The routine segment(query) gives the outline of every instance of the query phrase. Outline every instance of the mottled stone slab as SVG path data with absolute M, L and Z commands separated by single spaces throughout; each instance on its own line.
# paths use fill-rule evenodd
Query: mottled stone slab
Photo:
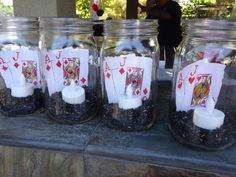
M 92 157 L 87 157 L 85 161 L 85 166 L 86 170 L 85 175 L 87 177 L 226 177 L 226 176 L 213 173 L 209 172 L 205 172 L 196 170 L 190 170 L 182 168 L 176 168 L 165 166 L 157 166 L 151 165 L 144 163 L 140 163 L 127 161 L 108 158 L 99 157 L 91 156 Z
M 182 145 L 175 141 L 171 135 L 168 129 L 167 119 L 168 115 L 168 106 L 171 94 L 169 82 L 163 82 L 160 86 L 160 92 L 158 92 L 158 115 L 156 124 L 150 130 L 138 132 L 124 132 L 108 128 L 104 124 L 98 117 L 91 121 L 83 124 L 75 125 L 67 125 L 57 124 L 48 120 L 45 114 L 41 113 L 29 116 L 21 117 L 12 117 L 0 116 L 0 148 L 0 177 L 62 177 L 78 177 L 82 176 L 103 177 L 109 176 L 122 177 L 147 177 L 172 176 L 176 177 L 188 175 L 192 177 L 203 177 L 206 173 L 209 177 L 228 176 L 232 177 L 236 175 L 236 145 L 224 151 L 210 152 L 193 149 Z M 85 161 L 86 168 L 81 171 L 79 166 Z M 69 171 L 67 175 L 65 171 Z
M 4 146 L 0 146 L 0 176 L 3 177 L 84 177 L 84 160 L 80 154 L 69 153 L 65 153 L 53 151 L 41 150 L 36 149 L 20 148 Z
M 43 149 L 47 149 L 67 151 L 85 151 L 86 145 L 94 131 L 99 124 L 100 120 L 98 117 L 91 121 L 83 124 L 73 125 L 68 125 L 58 124 L 48 120 L 46 115 L 44 113 L 35 114 L 30 116 L 20 117 L 8 117 L 1 115 L 0 118 L 0 144 L 7 145 L 19 146 L 28 147 L 34 147 Z
M 96 129 L 88 144 L 87 149 L 88 153 L 101 156 L 114 157 L 120 159 L 129 160 L 142 163 L 147 163 L 182 168 L 200 170 L 208 172 L 214 172 L 222 174 L 232 175 L 232 174 L 236 176 L 236 145 L 226 150 L 213 152 L 204 151 L 193 149 L 180 144 L 172 137 L 168 129 L 168 125 L 167 121 L 168 115 L 168 106 L 171 94 L 170 85 L 168 82 L 163 82 L 159 89 L 161 89 L 158 98 L 158 113 L 157 122 L 154 127 L 147 131 L 137 132 L 122 132 L 118 130 L 113 130 L 108 128 L 102 124 Z

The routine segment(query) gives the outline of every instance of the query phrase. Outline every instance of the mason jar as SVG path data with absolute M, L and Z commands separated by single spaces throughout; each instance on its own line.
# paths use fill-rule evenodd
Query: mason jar
M 99 73 L 98 68 L 98 54 L 93 37 L 92 22 L 90 19 L 67 18 L 42 18 L 40 21 L 41 31 L 40 44 L 43 67 L 44 79 L 44 87 L 46 98 L 46 110 L 48 117 L 57 122 L 69 124 L 80 123 L 90 120 L 95 116 L 98 110 L 98 77 Z
M 105 33 L 104 34 L 105 38 L 101 50 L 101 78 L 103 103 L 102 116 L 105 122 L 108 126 L 122 130 L 126 130 L 130 131 L 135 130 L 141 130 L 149 128 L 154 124 L 156 117 L 155 101 L 157 92 L 157 65 L 159 61 L 159 48 L 157 40 L 157 21 L 149 20 L 106 20 L 104 26 Z
M 42 108 L 43 104 L 43 100 L 41 86 L 42 81 L 40 69 L 39 54 L 38 42 L 39 42 L 38 22 L 37 18 L 9 17 L 1 17 L 0 20 L 0 74 L 1 72 L 0 81 L 0 109 L 3 114 L 11 116 L 31 114 L 38 110 Z
M 210 150 L 217 150 L 226 148 L 230 146 L 235 142 L 236 134 L 236 49 L 236 21 L 229 20 L 201 19 L 189 21 L 187 26 L 185 38 L 178 49 L 175 60 L 174 69 L 174 74 L 172 94 L 171 104 L 169 114 L 169 128 L 176 139 L 180 142 L 198 148 Z

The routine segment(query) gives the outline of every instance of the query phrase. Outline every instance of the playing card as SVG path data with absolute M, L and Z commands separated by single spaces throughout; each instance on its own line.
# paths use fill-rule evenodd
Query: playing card
M 23 73 L 26 79 L 26 82 L 34 84 L 34 87 L 37 88 L 41 88 L 41 78 L 40 63 L 39 59 L 40 61 L 39 51 L 28 50 L 28 49 L 23 47 L 16 53 L 19 53 L 19 61 L 16 62 L 18 62 L 20 67 L 18 69 L 16 78 L 18 78 L 19 74 Z M 13 59 L 15 62 L 14 58 Z
M 142 84 L 143 80 L 143 73 L 144 69 L 143 68 L 133 67 L 127 67 L 126 82 L 125 91 L 129 85 L 131 85 L 132 91 L 132 95 L 137 95 L 137 96 L 141 95 Z
M 178 105 L 178 109 L 185 109 L 185 102 L 184 104 L 183 99 L 185 95 L 185 93 L 188 91 L 185 89 L 188 89 L 186 85 L 187 85 L 188 81 L 188 77 L 189 73 L 188 68 L 185 68 L 179 72 L 177 76 L 176 89 L 176 105 Z
M 64 58 L 63 63 L 64 63 L 63 65 L 64 81 L 64 85 L 66 86 L 70 85 L 71 81 L 74 80 L 76 85 L 80 84 L 79 83 L 80 71 L 80 62 L 79 58 L 75 58 L 76 57 L 72 58 Z
M 44 50 L 40 53 L 42 53 L 43 63 L 42 62 L 43 66 L 43 67 L 45 78 L 47 85 L 49 93 L 49 95 L 53 94 L 53 93 L 57 92 L 58 88 L 57 90 L 57 84 L 54 71 L 53 64 L 52 65 L 54 58 L 54 56 L 50 51 L 48 52 Z
M 48 82 L 50 78 L 50 80 L 49 84 L 52 83 L 52 88 L 50 92 L 50 94 L 61 91 L 64 87 L 70 85 L 72 79 L 73 80 L 74 80 L 76 84 L 81 86 L 86 85 L 88 85 L 88 74 L 89 62 L 88 64 L 89 56 L 89 51 L 86 49 L 75 49 L 71 47 L 70 47 L 59 50 L 52 50 L 47 53 L 45 61 L 45 68 L 47 76 Z
M 9 63 L 8 62 L 9 69 L 11 72 L 12 77 L 13 81 L 13 83 L 17 83 L 18 81 L 18 76 L 21 75 L 22 70 L 21 61 L 20 61 L 24 54 L 25 53 L 22 53 L 27 51 L 23 51 L 19 49 L 18 50 L 10 51 L 4 51 L 4 60 L 8 61 Z
M 125 88 L 125 84 L 126 74 L 125 67 L 123 66 L 121 66 L 122 58 L 116 57 L 108 57 L 110 58 L 106 58 L 103 66 L 104 68 L 105 81 L 105 85 L 108 97 L 109 103 L 116 103 L 118 100 L 118 96 L 124 94 Z
M 26 79 L 26 82 L 34 84 L 34 86 L 37 86 L 39 84 L 37 79 L 38 75 L 37 66 L 37 62 L 35 61 L 23 60 L 22 63 L 22 72 L 24 75 Z
M 113 76 L 111 72 L 111 65 L 113 65 L 113 63 L 111 59 L 109 58 L 107 58 L 103 64 L 103 68 L 105 80 L 105 87 L 109 103 L 115 103 L 116 101 L 116 94 L 113 80 L 114 80 Z M 115 63 L 115 60 L 114 61 Z
M 207 99 L 209 94 L 217 100 L 222 85 L 222 81 L 224 74 L 225 65 L 216 63 L 207 63 L 207 62 L 203 60 L 199 60 L 199 61 L 193 63 L 189 65 L 184 68 L 178 73 L 176 85 L 176 103 L 177 111 L 187 111 L 195 108 L 201 106 L 205 106 L 206 100 Z
M 208 97 L 210 90 L 212 75 L 210 74 L 200 74 L 196 76 L 196 81 L 194 86 L 192 100 L 190 105 L 194 107 L 203 105 L 204 106 Z
M 106 57 L 103 65 L 105 80 L 105 87 L 108 98 L 109 103 L 117 103 L 118 101 L 118 97 L 124 95 L 125 95 L 126 88 L 131 84 L 132 86 L 133 95 L 138 95 L 142 96 L 143 99 L 147 99 L 149 96 L 150 92 L 151 80 L 152 64 L 152 60 L 151 58 L 141 57 L 137 57 L 134 55 L 126 55 L 128 56 L 114 57 Z
M 11 86 L 13 82 L 12 74 L 9 68 L 9 63 L 10 63 L 9 61 L 5 61 L 5 59 L 3 58 L 5 58 L 2 52 L 0 52 L 0 68 L 1 78 L 2 76 L 4 80 L 7 88 L 11 88 Z
M 72 79 L 74 80 L 76 84 L 81 86 L 88 85 L 88 81 L 89 65 L 89 51 L 86 49 L 74 49 L 71 47 L 67 47 L 69 48 L 63 49 L 62 55 L 63 63 L 63 73 L 64 85 L 69 85 Z
M 146 57 L 142 57 L 128 56 L 129 59 L 127 63 L 127 67 L 135 67 L 141 69 L 139 70 L 141 73 L 139 75 L 140 77 L 142 72 L 143 75 L 142 79 L 143 78 L 141 86 L 141 91 L 140 95 L 142 98 L 144 100 L 149 98 L 151 92 L 151 88 L 152 72 L 152 62 L 153 62 L 151 58 Z M 140 90 L 136 90 L 138 94 L 138 92 Z
M 28 82 L 33 83 L 35 87 L 41 87 L 40 81 L 41 79 L 39 64 L 39 52 L 36 50 L 30 50 L 26 47 L 22 47 L 16 50 L 13 50 L 1 52 L 3 77 L 6 77 L 3 79 L 7 82 L 12 81 L 10 82 L 15 83 L 19 82 L 19 77 L 22 73 L 25 75 L 27 83 Z M 10 88 L 10 84 L 6 84 L 9 85 Z
M 186 54 L 186 58 L 195 58 L 197 60 L 207 59 L 208 61 L 213 63 L 218 62 L 227 57 L 231 55 L 230 54 L 232 51 L 232 49 L 223 46 L 218 44 L 214 44 L 210 43 L 210 44 L 201 45 L 191 50 Z

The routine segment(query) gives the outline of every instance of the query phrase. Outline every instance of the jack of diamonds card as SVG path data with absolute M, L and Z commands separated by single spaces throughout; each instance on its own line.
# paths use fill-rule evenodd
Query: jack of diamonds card
M 33 84 L 35 88 L 41 88 L 42 86 L 42 76 L 40 62 L 40 56 L 39 51 L 35 50 L 29 50 L 26 48 L 22 47 L 19 51 L 19 61 L 15 61 L 14 59 L 15 64 L 19 63 L 19 72 L 23 73 L 26 79 L 26 82 L 31 83 Z
M 135 91 L 136 96 L 137 95 L 139 94 L 142 98 L 144 100 L 149 99 L 149 98 L 151 91 L 152 72 L 153 68 L 153 61 L 151 58 L 147 57 L 138 57 L 133 55 L 129 55 L 131 56 L 128 56 L 127 65 L 127 67 L 135 68 L 132 73 L 135 75 L 137 75 L 136 79 L 138 79 L 138 86 Z M 127 73 L 129 72 L 128 70 Z M 139 92 L 140 90 L 140 94 Z
M 9 50 L 1 52 L 1 57 L 4 64 L 5 66 L 7 63 L 7 67 L 8 69 L 6 71 L 2 70 L 4 71 L 3 74 L 8 74 L 5 76 L 10 77 L 11 74 L 12 79 L 12 83 L 17 83 L 18 81 L 18 77 L 21 73 L 22 69 L 21 68 L 21 64 L 20 60 L 22 56 L 20 49 L 16 50 Z
M 79 58 L 64 58 L 63 63 L 64 63 L 63 67 L 64 79 L 64 85 L 66 86 L 70 85 L 71 80 L 74 80 L 77 85 L 79 84 L 80 70 L 80 62 Z
M 3 67 L 3 76 L 6 73 L 7 80 L 12 81 L 12 83 L 16 83 L 19 82 L 19 76 L 20 76 L 22 72 L 26 78 L 26 81 L 34 84 L 35 87 L 41 87 L 40 80 L 41 82 L 41 78 L 39 64 L 39 52 L 36 50 L 30 50 L 26 47 L 22 47 L 16 50 L 12 50 L 1 52 L 1 56 Z
M 22 61 L 22 73 L 23 73 L 25 77 L 27 82 L 30 83 L 34 84 L 34 86 L 37 86 L 39 84 L 38 81 L 38 76 L 37 63 L 38 62 L 34 61 L 24 60 L 26 61 Z
M 144 69 L 143 68 L 133 67 L 128 67 L 127 69 L 126 82 L 126 86 L 125 90 L 127 90 L 127 88 L 130 84 L 131 85 L 132 91 L 132 95 L 138 95 L 138 97 L 141 93 L 143 77 L 143 73 Z
M 152 67 L 152 59 L 150 58 L 141 57 L 137 57 L 134 55 L 127 55 L 129 56 L 111 57 L 106 57 L 104 62 L 103 64 L 103 68 L 105 79 L 105 87 L 108 98 L 109 103 L 117 103 L 118 101 L 118 97 L 124 95 L 125 95 L 126 89 L 130 84 L 131 84 L 133 92 L 133 95 L 138 95 L 142 97 L 144 99 L 148 99 L 150 92 L 151 81 Z
M 70 85 L 71 80 L 74 80 L 77 85 L 82 86 L 88 85 L 89 65 L 89 50 L 85 49 L 75 49 L 71 47 L 69 47 L 62 50 L 62 57 L 61 55 L 63 66 L 63 85 L 62 87 Z M 61 82 L 61 80 L 58 81 Z

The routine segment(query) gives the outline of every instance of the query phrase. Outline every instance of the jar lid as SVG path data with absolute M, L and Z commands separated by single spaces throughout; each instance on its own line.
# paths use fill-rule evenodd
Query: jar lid
M 0 31 L 14 31 L 25 31 L 38 30 L 39 26 L 38 18 L 36 17 L 1 17 L 0 20 Z
M 61 32 L 73 33 L 84 34 L 93 33 L 93 30 L 92 25 L 93 27 L 92 19 L 87 19 L 73 18 L 69 18 L 51 17 L 43 17 L 41 18 L 40 19 L 40 30 L 54 32 L 52 31 Z
M 157 20 L 139 20 L 131 19 L 128 19 L 124 20 L 106 20 L 104 24 L 105 26 L 104 25 L 105 36 L 109 35 L 114 36 L 112 35 L 127 36 L 127 35 L 138 36 L 157 35 L 157 29 L 158 25 Z
M 198 19 L 188 20 L 187 23 L 185 30 L 185 34 L 189 35 L 189 36 L 203 40 L 226 41 L 225 40 L 229 41 L 231 40 L 235 41 L 236 39 L 236 20 L 230 19 L 209 19 L 205 18 L 207 19 Z

